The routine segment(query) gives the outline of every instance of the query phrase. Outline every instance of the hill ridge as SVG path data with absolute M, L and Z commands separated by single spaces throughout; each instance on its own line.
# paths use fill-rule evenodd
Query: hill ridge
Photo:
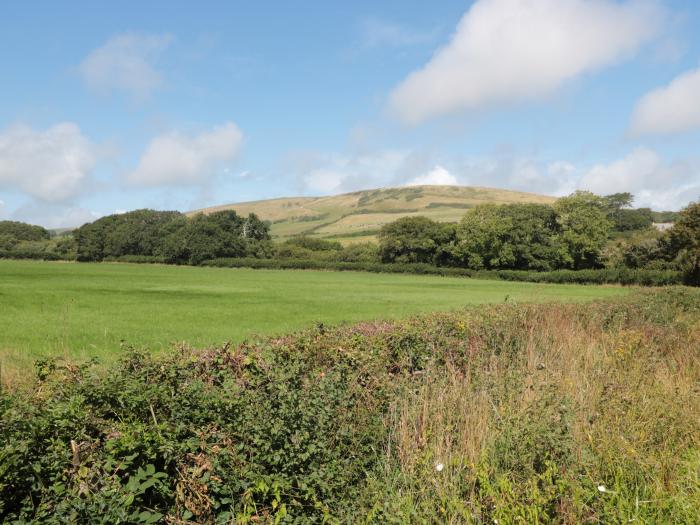
M 492 203 L 496 204 L 513 203 L 553 203 L 556 198 L 535 193 L 478 186 L 447 186 L 421 185 L 422 186 L 387 187 L 349 192 L 335 195 L 283 197 L 254 201 L 247 201 L 213 206 L 190 211 L 188 215 L 234 209 L 240 214 L 256 213 L 260 218 L 271 221 L 271 231 L 274 238 L 282 239 L 301 234 L 339 240 L 343 242 L 371 240 L 382 225 L 404 216 L 423 215 L 442 222 L 457 222 L 467 209 L 478 204 Z

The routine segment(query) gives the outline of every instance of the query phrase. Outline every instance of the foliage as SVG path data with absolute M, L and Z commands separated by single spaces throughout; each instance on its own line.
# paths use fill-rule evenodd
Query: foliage
M 336 241 L 332 241 L 305 236 L 298 236 L 287 240 L 283 243 L 281 243 L 280 247 L 287 246 L 296 246 L 311 251 L 337 251 L 342 250 L 342 245 Z
M 425 275 L 436 275 L 448 277 L 467 277 L 477 279 L 563 284 L 613 284 L 655 286 L 665 286 L 683 283 L 683 277 L 681 272 L 671 269 L 630 269 L 621 267 L 602 269 L 576 270 L 554 270 L 549 272 L 514 270 L 471 270 L 466 268 L 437 266 L 428 264 L 414 263 L 341 262 L 323 261 L 316 259 L 298 259 L 278 260 L 246 258 L 220 258 L 202 262 L 203 266 L 227 268 L 245 268 L 279 270 L 314 270 L 357 271 L 377 273 L 391 273 Z
M 578 191 L 571 195 L 557 200 L 555 207 L 562 232 L 561 240 L 567 249 L 567 266 L 576 269 L 596 268 L 602 266 L 602 250 L 609 236 L 612 225 L 606 214 L 606 203 L 604 199 L 589 192 Z
M 652 211 L 652 217 L 654 223 L 671 223 L 676 222 L 679 218 L 680 214 L 676 211 Z
M 612 217 L 608 217 L 613 221 L 613 230 L 618 232 L 635 231 L 643 230 L 651 227 L 653 223 L 652 211 L 648 208 L 639 208 L 637 209 L 624 209 L 618 210 Z
M 700 201 L 690 204 L 680 212 L 679 219 L 668 233 L 669 243 L 678 254 L 679 261 L 683 269 L 686 280 L 689 284 L 700 285 Z
M 502 523 L 696 523 L 700 494 L 697 472 L 700 465 L 700 366 L 693 349 L 700 347 L 700 297 L 697 290 L 678 288 L 585 305 L 504 305 L 338 328 L 322 326 L 289 336 L 201 350 L 181 346 L 157 357 L 130 349 L 114 367 L 46 361 L 37 363 L 37 381 L 23 389 L 0 394 L 0 520 L 10 523 Z
M 560 230 L 556 215 L 553 208 L 547 205 L 531 204 L 513 204 L 500 206 L 488 205 L 478 206 L 467 212 L 457 228 L 457 242 L 452 251 L 453 260 L 459 261 L 461 266 L 476 269 L 503 269 L 548 270 L 560 267 L 566 254 L 559 242 Z
M 246 218 L 240 217 L 232 210 L 216 212 L 206 215 L 201 214 L 188 218 L 178 212 L 138 210 L 132 212 L 107 216 L 85 225 L 74 231 L 77 247 L 77 257 L 79 261 L 101 261 L 107 258 L 116 258 L 125 256 L 162 257 L 166 262 L 196 264 L 204 260 L 216 257 L 258 255 L 259 245 L 269 241 L 268 225 L 252 214 Z
M 84 225 L 74 231 L 74 235 L 77 246 L 77 260 L 82 261 L 100 261 L 107 257 L 117 257 L 125 255 L 137 255 L 154 256 L 163 254 L 163 242 L 168 233 L 175 231 L 182 227 L 187 220 L 180 212 L 168 211 L 157 211 L 144 209 L 121 214 L 116 214 L 103 217 L 93 222 Z
M 50 233 L 42 227 L 15 221 L 0 221 L 0 239 L 13 239 L 16 241 L 37 241 L 48 240 L 50 237 Z M 2 247 L 2 241 L 0 241 L 0 247 Z
M 379 233 L 379 252 L 382 262 L 389 263 L 435 263 L 439 257 L 439 247 L 448 244 L 454 239 L 455 232 L 453 226 L 433 221 L 425 217 L 418 216 L 401 218 L 384 226 Z

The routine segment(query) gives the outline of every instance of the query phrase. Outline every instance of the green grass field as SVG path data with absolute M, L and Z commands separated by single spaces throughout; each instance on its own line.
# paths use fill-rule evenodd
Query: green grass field
M 201 346 L 241 340 L 252 336 L 282 334 L 322 322 L 328 324 L 380 318 L 395 318 L 419 312 L 456 309 L 466 305 L 510 301 L 583 301 L 626 293 L 624 288 L 517 283 L 428 276 L 309 271 L 280 271 L 115 264 L 61 263 L 0 260 L 0 352 L 3 380 L 11 381 L 24 374 L 35 359 L 51 356 L 81 359 L 95 356 L 110 362 L 118 353 L 122 343 L 157 351 L 181 341 Z

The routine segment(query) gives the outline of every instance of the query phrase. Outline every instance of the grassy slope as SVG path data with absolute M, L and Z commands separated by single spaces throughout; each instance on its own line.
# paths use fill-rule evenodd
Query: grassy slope
M 327 197 L 299 197 L 240 203 L 218 206 L 195 211 L 210 212 L 233 208 L 240 214 L 256 213 L 263 219 L 272 221 L 272 233 L 277 239 L 302 234 L 355 242 L 363 232 L 367 233 L 362 240 L 370 239 L 373 232 L 385 224 L 403 216 L 420 214 L 442 222 L 456 222 L 463 216 L 467 208 L 481 203 L 506 203 L 521 202 L 552 203 L 554 198 L 541 195 L 507 190 L 473 187 L 447 186 L 418 186 L 411 187 L 368 190 Z
M 156 349 L 164 348 L 178 340 L 204 346 L 230 340 L 239 341 L 253 334 L 274 334 L 298 329 L 316 322 L 332 323 L 380 318 L 394 318 L 417 312 L 454 309 L 468 304 L 501 303 L 508 295 L 509 301 L 584 300 L 627 293 L 623 288 L 498 282 L 427 276 L 303 271 L 281 271 L 114 264 L 74 264 L 0 260 L 0 299 L 3 309 L 0 318 L 0 356 L 6 381 L 38 357 L 61 356 L 80 358 L 99 356 L 112 359 L 123 341 Z

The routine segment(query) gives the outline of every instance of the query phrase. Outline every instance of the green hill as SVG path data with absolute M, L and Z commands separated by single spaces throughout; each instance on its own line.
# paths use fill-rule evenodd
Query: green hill
M 370 240 L 384 224 L 405 216 L 422 215 L 441 222 L 458 222 L 467 209 L 478 204 L 491 203 L 552 203 L 556 198 L 536 194 L 507 190 L 477 187 L 449 186 L 415 186 L 408 187 L 367 190 L 326 197 L 297 197 L 228 204 L 191 211 L 189 215 L 201 212 L 206 213 L 229 209 L 233 209 L 240 214 L 254 213 L 263 219 L 271 221 L 273 237 L 280 239 L 302 234 L 348 242 Z

